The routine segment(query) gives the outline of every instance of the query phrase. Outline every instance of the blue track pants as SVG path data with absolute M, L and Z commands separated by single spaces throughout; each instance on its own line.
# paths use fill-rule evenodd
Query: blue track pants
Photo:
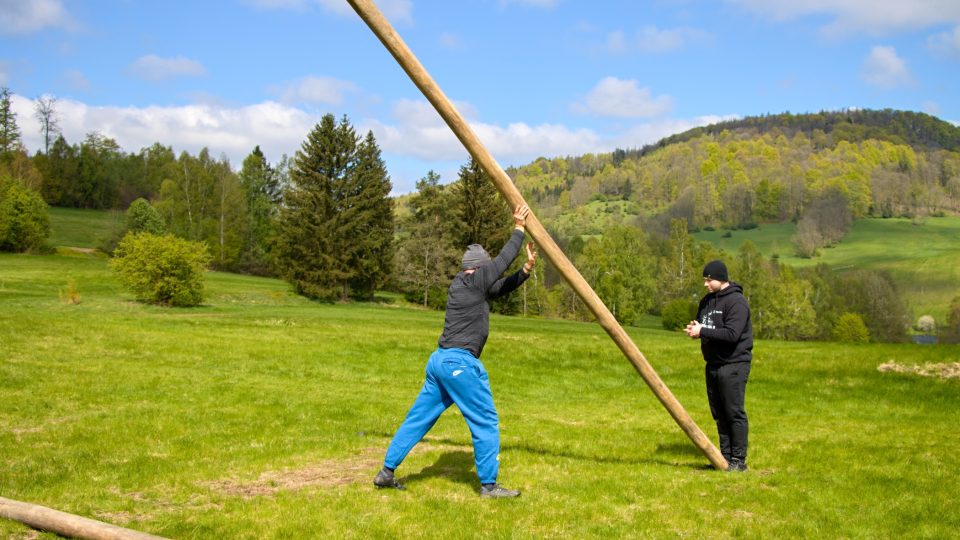
M 419 395 L 392 440 L 386 454 L 384 465 L 395 470 L 415 445 L 422 439 L 448 407 L 455 403 L 466 421 L 472 436 L 476 468 L 481 483 L 496 483 L 498 471 L 500 442 L 498 417 L 493 401 L 488 375 L 482 363 L 467 350 L 438 348 L 430 357 L 427 364 L 425 381 Z

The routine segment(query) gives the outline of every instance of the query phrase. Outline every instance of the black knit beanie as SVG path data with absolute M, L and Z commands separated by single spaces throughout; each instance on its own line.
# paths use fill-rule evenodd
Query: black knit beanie
M 703 277 L 725 282 L 729 281 L 729 278 L 727 268 L 723 262 L 719 260 L 714 260 L 706 264 L 703 271 Z

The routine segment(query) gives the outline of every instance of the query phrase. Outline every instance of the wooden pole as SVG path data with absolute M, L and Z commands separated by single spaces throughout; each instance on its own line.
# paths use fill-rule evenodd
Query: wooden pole
M 530 212 L 526 221 L 527 230 L 545 256 L 557 269 L 596 317 L 599 323 L 614 341 L 680 427 L 717 469 L 726 470 L 727 461 L 700 429 L 662 381 L 605 305 L 556 244 L 534 214 Z M 385 46 L 475 159 L 489 175 L 499 191 L 513 208 L 523 203 L 523 198 L 508 176 L 484 146 L 476 135 L 380 11 L 372 0 L 347 0 L 358 14 Z
M 0 516 L 22 523 L 36 529 L 51 532 L 69 538 L 96 540 L 165 540 L 161 537 L 152 535 L 52 509 L 34 504 L 17 501 L 0 497 Z

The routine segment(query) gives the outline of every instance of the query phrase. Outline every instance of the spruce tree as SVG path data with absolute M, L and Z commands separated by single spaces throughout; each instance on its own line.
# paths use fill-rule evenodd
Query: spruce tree
M 505 200 L 501 196 L 488 176 L 472 157 L 469 162 L 460 168 L 459 178 L 453 187 L 454 206 L 457 210 L 459 225 L 459 234 L 457 238 L 457 247 L 464 249 L 471 244 L 480 244 L 494 256 L 508 239 L 512 228 L 512 212 Z
M 0 89 L 0 160 L 6 161 L 9 154 L 19 148 L 21 140 L 21 136 L 19 128 L 16 121 L 16 114 L 12 109 L 12 92 L 5 86 Z
M 348 265 L 353 273 L 349 281 L 351 294 L 364 299 L 372 299 L 376 288 L 386 283 L 392 269 L 394 225 L 393 202 L 389 197 L 392 186 L 378 146 L 371 131 L 357 147 L 356 164 L 347 179 L 348 187 L 344 215 L 347 224 L 355 228 L 345 243 L 348 247 Z
M 508 240 L 513 229 L 512 210 L 496 189 L 490 178 L 473 158 L 461 168 L 458 181 L 453 185 L 453 200 L 458 217 L 456 245 L 461 251 L 471 244 L 480 244 L 494 257 Z M 493 305 L 494 311 L 503 314 L 514 314 L 522 309 L 522 298 L 518 295 L 508 295 L 497 300 Z M 521 254 L 507 271 L 512 272 L 519 268 L 525 258 Z
M 282 273 L 298 293 L 311 298 L 326 300 L 345 300 L 349 297 L 350 281 L 355 273 L 350 264 L 351 243 L 356 241 L 357 228 L 353 215 L 345 212 L 354 199 L 347 196 L 354 188 L 349 180 L 356 168 L 357 137 L 345 115 L 338 125 L 331 114 L 327 114 L 317 124 L 300 147 L 290 171 L 290 184 L 284 194 L 284 204 L 280 214 L 278 250 Z
M 279 206 L 281 196 L 277 172 L 270 166 L 260 148 L 256 146 L 252 152 L 245 158 L 240 174 L 241 187 L 245 195 L 247 208 L 245 233 L 239 263 L 240 268 L 246 272 L 264 275 L 269 273 L 270 263 L 270 241 L 274 233 L 274 222 Z

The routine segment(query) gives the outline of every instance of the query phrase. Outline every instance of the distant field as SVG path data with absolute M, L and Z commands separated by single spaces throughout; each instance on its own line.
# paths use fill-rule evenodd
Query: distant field
M 951 299 L 960 294 L 960 217 L 930 218 L 917 225 L 906 219 L 860 220 L 838 247 L 822 250 L 822 255 L 811 260 L 795 257 L 790 239 L 796 229 L 792 223 L 764 225 L 755 229 L 731 231 L 729 238 L 724 238 L 725 230 L 703 231 L 693 234 L 697 239 L 709 242 L 733 254 L 745 240 L 752 240 L 767 257 L 778 253 L 781 261 L 795 267 L 802 267 L 824 262 L 841 271 L 858 268 L 887 270 L 891 273 L 908 302 L 915 318 L 928 313 L 943 323 Z M 104 211 L 50 208 L 52 231 L 48 244 L 57 247 L 95 248 L 113 229 L 116 220 L 122 220 L 124 214 Z M 588 219 L 593 219 L 603 204 L 593 200 L 584 211 Z
M 102 240 L 110 235 L 116 223 L 122 224 L 125 215 L 121 212 L 51 207 L 49 211 L 51 223 L 51 235 L 47 243 L 54 247 L 68 247 L 97 248 Z
M 724 230 L 698 232 L 693 236 L 734 253 L 745 240 L 753 241 L 765 255 L 780 254 L 780 261 L 795 267 L 803 267 L 824 262 L 839 271 L 854 269 L 872 269 L 889 271 L 907 300 L 915 318 L 925 314 L 933 315 L 939 322 L 944 322 L 950 301 L 960 294 L 960 217 L 926 218 L 920 225 L 905 219 L 868 219 L 855 222 L 853 229 L 837 247 L 821 250 L 821 256 L 811 259 L 804 259 L 794 256 L 790 239 L 795 229 L 792 224 L 764 225 L 756 229 L 732 231 L 730 238 L 723 238 Z
M 281 281 L 219 273 L 208 273 L 209 300 L 200 308 L 168 309 L 140 305 L 119 288 L 104 258 L 85 254 L 42 256 L 0 255 L 0 494 L 171 538 L 519 538 L 949 538 L 960 529 L 960 463 L 955 428 L 960 422 L 960 380 L 881 372 L 877 367 L 892 360 L 903 366 L 960 361 L 960 346 L 860 345 L 759 341 L 746 399 L 751 420 L 750 473 L 718 473 L 683 434 L 604 332 L 595 324 L 492 316 L 492 333 L 483 358 L 490 375 L 502 427 L 501 482 L 524 491 L 518 501 L 479 500 L 469 432 L 455 409 L 449 410 L 398 471 L 407 491 L 377 491 L 370 485 L 390 438 L 422 384 L 425 359 L 435 346 L 444 315 L 399 304 L 318 304 L 298 297 Z M 712 441 L 717 440 L 704 394 L 702 361 L 697 344 L 679 333 L 635 328 L 627 330 L 670 389 Z M 0 538 L 37 538 L 21 524 L 0 519 Z M 59 292 L 72 280 L 82 296 L 78 306 L 62 303 Z

